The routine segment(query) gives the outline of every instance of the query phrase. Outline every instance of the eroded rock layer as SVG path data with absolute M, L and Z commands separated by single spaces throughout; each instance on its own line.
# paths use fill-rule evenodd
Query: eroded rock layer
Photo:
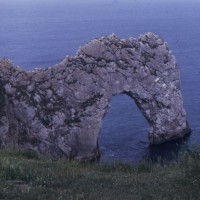
M 49 68 L 33 71 L 26 71 L 14 66 L 7 59 L 0 59 L 0 141 L 1 147 L 16 148 L 24 150 L 30 150 L 56 158 L 64 156 L 80 159 L 92 159 L 98 154 L 98 135 L 102 125 L 102 120 L 108 110 L 108 105 L 110 100 L 113 95 L 124 93 L 131 97 L 134 100 L 148 122 L 150 127 L 149 134 L 149 139 L 151 144 L 156 144 L 184 136 L 190 131 L 186 121 L 186 113 L 183 107 L 183 102 L 180 90 L 179 70 L 177 66 L 175 58 L 170 52 L 166 43 L 157 36 L 151 33 L 147 33 L 139 38 L 120 39 L 113 35 L 93 40 L 79 49 L 75 57 L 66 57 L 61 63 Z

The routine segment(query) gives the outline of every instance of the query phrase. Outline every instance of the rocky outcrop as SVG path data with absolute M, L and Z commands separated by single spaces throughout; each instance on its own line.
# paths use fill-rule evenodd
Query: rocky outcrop
M 175 58 L 170 52 L 166 43 L 157 36 L 151 33 L 147 33 L 139 38 L 120 39 L 113 35 L 93 40 L 79 49 L 75 57 L 66 57 L 61 63 L 49 68 L 32 71 L 26 71 L 14 66 L 7 59 L 0 59 L 0 143 L 2 148 L 18 148 L 24 150 L 32 150 L 49 156 L 53 158 L 58 158 L 64 156 L 71 157 L 77 159 L 91 159 L 98 155 L 98 135 L 102 125 L 102 120 L 107 112 L 110 99 L 114 95 L 125 93 L 134 100 L 148 122 L 150 127 L 149 132 L 149 139 L 151 144 L 157 144 L 177 138 L 181 137 L 190 132 L 189 128 L 186 121 L 186 113 L 183 107 L 183 102 L 180 90 L 179 70 L 177 66 Z

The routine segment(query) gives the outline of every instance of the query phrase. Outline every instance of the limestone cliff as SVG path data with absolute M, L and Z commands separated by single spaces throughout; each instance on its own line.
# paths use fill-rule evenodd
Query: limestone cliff
M 0 140 L 1 148 L 8 147 L 15 147 L 25 150 L 30 150 L 56 158 L 64 156 L 71 157 L 77 159 L 92 159 L 98 154 L 98 135 L 102 125 L 102 120 L 108 110 L 108 105 L 110 100 L 113 95 L 124 93 L 131 97 L 134 100 L 148 122 L 150 127 L 149 134 L 149 139 L 151 144 L 155 144 L 162 143 L 169 140 L 181 137 L 190 132 L 189 128 L 186 121 L 186 113 L 183 107 L 183 102 L 180 90 L 179 70 L 175 58 L 170 52 L 166 43 L 157 36 L 151 33 L 147 33 L 139 38 L 120 39 L 113 35 L 93 40 L 79 49 L 75 57 L 66 57 L 61 63 L 49 68 L 33 71 L 26 71 L 14 66 L 7 59 L 0 59 Z

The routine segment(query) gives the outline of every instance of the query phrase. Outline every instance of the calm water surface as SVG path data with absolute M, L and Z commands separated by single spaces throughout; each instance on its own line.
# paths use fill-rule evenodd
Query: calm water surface
M 177 156 L 178 152 L 184 149 L 200 143 L 200 38 L 200 1 L 160 0 L 104 0 L 100 1 L 94 0 L 81 1 L 75 0 L 37 0 L 33 1 L 29 0 L 0 0 L 0 56 L 10 58 L 15 65 L 18 65 L 27 70 L 33 69 L 36 67 L 45 67 L 53 65 L 60 61 L 67 55 L 75 55 L 78 47 L 84 44 L 94 38 L 107 35 L 114 33 L 121 38 L 136 37 L 145 32 L 154 32 L 168 42 L 170 48 L 175 56 L 180 67 L 183 97 L 186 110 L 188 114 L 188 120 L 193 131 L 191 135 L 183 140 L 172 142 L 159 146 L 148 148 L 148 125 L 144 118 L 138 110 L 133 100 L 124 95 L 114 96 L 110 104 L 110 111 L 104 119 L 99 141 L 102 154 L 101 161 L 106 162 L 117 160 L 121 160 L 133 163 L 137 162 L 144 158 L 154 158 L 159 155 L 165 159 L 170 159 Z

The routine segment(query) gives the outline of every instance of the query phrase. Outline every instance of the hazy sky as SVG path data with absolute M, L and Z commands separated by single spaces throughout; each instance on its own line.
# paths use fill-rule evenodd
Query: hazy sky
M 150 4 L 154 2 L 172 3 L 181 2 L 179 3 L 188 2 L 188 3 L 195 2 L 199 2 L 199 0 L 13 0 L 1 0 L 0 3 L 0 4 L 3 3 L 11 4 L 16 3 L 25 3 L 23 4 L 32 3 L 30 4 L 39 3 L 57 3 L 61 2 L 68 3 L 79 3 L 83 4 L 88 3 L 121 3 L 136 3 L 134 2 L 141 3 L 139 2 L 144 3 L 144 2 Z

